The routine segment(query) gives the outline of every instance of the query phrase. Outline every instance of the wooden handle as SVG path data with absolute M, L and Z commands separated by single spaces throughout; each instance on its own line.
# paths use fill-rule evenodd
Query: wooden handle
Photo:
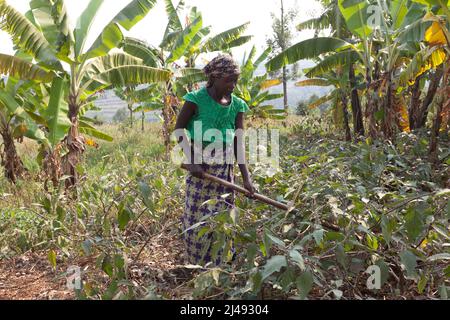
M 225 180 L 204 172 L 202 176 L 206 179 L 222 185 L 229 188 L 241 193 L 250 198 L 256 199 L 261 201 L 265 203 L 286 211 L 290 209 L 288 205 L 282 203 L 269 198 L 263 195 L 256 193 L 251 198 L 250 192 L 246 189 L 238 185 L 229 182 Z M 334 231 L 339 232 L 341 231 L 339 227 L 334 225 L 328 221 L 322 220 L 321 223 L 326 229 Z M 189 171 L 188 167 L 184 163 L 180 166 L 184 169 Z M 299 212 L 296 208 L 292 212 Z
M 288 210 L 289 208 L 287 205 L 269 198 L 263 195 L 254 192 L 253 197 L 252 197 L 249 191 L 241 186 L 237 185 L 225 180 L 204 172 L 202 176 L 206 179 L 222 185 L 233 190 L 243 194 L 247 197 L 259 200 L 265 203 L 273 206 L 283 210 Z M 182 169 L 189 170 L 185 164 L 182 164 Z

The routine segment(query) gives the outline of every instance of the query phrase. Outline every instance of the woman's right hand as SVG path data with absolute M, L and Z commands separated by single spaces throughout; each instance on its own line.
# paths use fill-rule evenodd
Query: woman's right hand
M 195 177 L 201 179 L 203 178 L 204 171 L 201 165 L 197 164 L 188 164 L 186 165 L 185 165 L 187 170 Z

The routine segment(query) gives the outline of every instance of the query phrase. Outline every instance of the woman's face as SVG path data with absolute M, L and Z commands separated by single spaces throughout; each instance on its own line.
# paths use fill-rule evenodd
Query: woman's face
M 236 86 L 239 76 L 237 75 L 230 75 L 230 76 L 219 78 L 214 81 L 214 85 L 217 90 L 225 95 L 230 95 L 234 90 Z

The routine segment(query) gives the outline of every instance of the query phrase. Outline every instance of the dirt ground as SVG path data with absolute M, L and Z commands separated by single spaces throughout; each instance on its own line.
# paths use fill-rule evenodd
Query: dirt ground
M 47 252 L 30 252 L 10 259 L 4 259 L 0 261 L 0 300 L 58 300 L 75 299 L 74 291 L 67 288 L 66 270 L 71 265 L 82 266 L 83 270 L 94 270 L 94 259 L 82 259 L 78 261 L 62 261 L 59 256 L 56 271 L 52 268 L 47 257 Z M 183 285 L 193 278 L 191 274 L 184 266 L 183 244 L 173 231 L 171 230 L 152 237 L 136 261 L 135 257 L 144 244 L 137 245 L 132 255 L 128 260 L 129 279 L 142 287 L 155 286 L 155 292 L 165 295 L 165 298 L 183 298 L 184 294 L 188 295 L 191 290 L 186 290 Z M 95 275 L 89 274 L 90 278 L 94 277 L 101 282 L 109 280 L 105 274 L 101 272 Z
M 0 299 L 5 300 L 57 300 L 74 299 L 74 294 L 66 288 L 66 279 L 58 277 L 52 269 L 45 256 L 33 253 L 29 253 L 14 258 L 0 261 Z

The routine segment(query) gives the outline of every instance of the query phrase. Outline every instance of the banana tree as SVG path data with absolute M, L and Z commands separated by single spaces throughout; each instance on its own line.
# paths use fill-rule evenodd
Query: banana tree
M 351 35 L 344 38 L 326 37 L 309 39 L 291 47 L 267 63 L 268 68 L 279 68 L 283 65 L 293 63 L 300 59 L 315 58 L 319 57 L 318 64 L 306 74 L 310 77 L 317 76 L 334 69 L 339 66 L 352 65 L 349 69 L 349 78 L 352 89 L 352 107 L 358 106 L 357 91 L 357 82 L 355 76 L 362 75 L 365 80 L 365 88 L 362 92 L 366 98 L 366 115 L 369 125 L 369 134 L 375 138 L 382 129 L 386 138 L 392 138 L 394 131 L 392 124 L 396 123 L 403 131 L 408 128 L 398 124 L 406 122 L 402 118 L 406 113 L 405 103 L 396 103 L 402 101 L 394 76 L 401 71 L 402 63 L 410 59 L 415 49 L 412 39 L 416 39 L 425 29 L 423 25 L 412 23 L 422 12 L 412 5 L 406 7 L 407 1 L 397 0 L 390 1 L 388 6 L 385 1 L 375 1 L 361 0 L 357 1 L 339 0 L 335 2 Z M 400 34 L 406 44 L 402 45 L 399 41 L 394 41 Z M 354 118 L 354 128 L 361 127 L 358 120 Z M 379 20 L 376 24 L 373 17 L 369 15 L 375 11 L 375 17 Z M 317 24 L 321 21 L 309 21 L 307 25 Z
M 369 119 L 369 131 L 372 136 L 377 136 L 376 132 L 381 130 L 386 138 L 393 138 L 397 128 L 403 131 L 410 131 L 409 119 L 404 90 L 410 88 L 404 86 L 397 81 L 399 75 L 407 64 L 420 49 L 419 43 L 431 23 L 421 20 L 424 14 L 423 5 L 405 0 L 383 1 L 351 1 L 339 0 L 339 7 L 347 26 L 359 43 L 365 48 L 360 56 L 365 71 L 367 101 L 366 114 Z M 410 111 L 416 109 L 417 96 L 419 87 L 415 86 L 410 96 Z M 439 82 L 439 71 L 430 84 L 427 96 L 432 98 L 436 91 L 436 82 Z M 430 99 L 426 99 L 420 112 L 425 115 Z M 376 117 L 380 119 L 381 125 L 377 124 Z M 365 15 L 370 12 L 372 16 Z
M 17 155 L 13 139 L 21 141 L 26 137 L 35 140 L 41 146 L 37 161 L 44 166 L 44 174 L 52 179 L 55 185 L 58 181 L 54 174 L 59 165 L 56 159 L 47 158 L 47 162 L 41 163 L 50 149 L 54 149 L 67 132 L 70 122 L 67 116 L 67 104 L 50 102 L 50 93 L 51 85 L 47 83 L 48 79 L 31 75 L 27 76 L 27 69 L 32 70 L 39 67 L 32 64 L 30 56 L 22 52 L 18 52 L 11 58 L 15 61 L 13 69 L 2 71 L 9 74 L 6 82 L 1 81 L 0 104 L 1 131 L 4 142 L 4 154 L 5 175 L 13 182 L 22 175 L 24 171 L 22 163 Z M 9 58 L 2 54 L 2 61 Z M 18 80 L 17 75 L 21 78 L 31 80 Z M 47 177 L 44 185 L 47 190 Z M 53 161 L 52 167 L 46 165 Z
M 144 126 L 146 113 L 155 111 L 162 110 L 164 106 L 161 101 L 162 101 L 161 94 L 160 85 L 152 84 L 147 89 L 146 93 L 144 97 L 140 99 L 140 105 L 135 108 L 134 112 L 138 113 L 139 111 L 141 114 L 141 131 L 144 132 Z
M 336 54 L 327 56 L 324 60 L 319 62 L 317 67 L 307 75 L 318 75 L 318 71 L 325 72 L 339 66 L 349 65 L 347 70 L 351 88 L 351 102 L 353 114 L 353 123 L 355 135 L 364 135 L 365 131 L 363 126 L 361 104 L 358 93 L 355 73 L 359 68 L 355 64 L 362 62 L 368 89 L 372 80 L 371 73 L 371 48 L 370 39 L 373 33 L 373 29 L 366 24 L 369 19 L 369 6 L 373 5 L 374 1 L 350 1 L 332 0 L 330 1 L 323 1 L 327 8 L 319 18 L 309 20 L 298 26 L 299 30 L 312 27 L 316 28 L 316 35 L 318 30 L 330 27 L 332 36 L 344 40 L 352 45 L 345 50 L 344 48 L 336 50 Z M 353 39 L 355 35 L 358 39 Z
M 242 35 L 248 27 L 249 22 L 243 24 L 210 37 L 211 27 L 209 26 L 203 27 L 202 13 L 198 12 L 196 7 L 193 7 L 186 18 L 186 24 L 183 28 L 180 17 L 181 12 L 184 7 L 184 1 L 181 1 L 175 9 L 171 0 L 165 0 L 167 13 L 169 20 L 163 40 L 160 45 L 161 49 L 170 53 L 166 60 L 168 64 L 174 63 L 183 57 L 186 68 L 194 68 L 197 60 L 201 54 L 222 51 L 228 51 L 233 48 L 244 44 L 251 40 L 251 36 Z
M 39 150 L 37 161 L 43 168 L 44 186 L 45 190 L 48 190 L 48 181 L 51 181 L 55 187 L 59 185 L 59 179 L 62 174 L 61 160 L 57 153 L 52 151 L 58 150 L 61 154 L 65 153 L 60 142 L 66 135 L 71 125 L 68 115 L 68 106 L 67 99 L 60 95 L 58 99 L 50 93 L 57 87 L 56 83 L 62 83 L 63 79 L 56 77 L 50 84 L 36 80 L 20 81 L 10 76 L 5 89 L 5 93 L 1 95 L 5 105 L 11 106 L 16 110 L 20 111 L 19 115 L 16 119 L 23 119 L 20 123 L 19 129 L 14 131 L 14 138 L 23 139 L 20 134 L 36 141 L 39 146 Z M 84 116 L 85 112 L 93 108 L 93 105 L 87 103 L 80 111 L 80 119 L 79 124 L 81 133 L 108 141 L 112 141 L 112 137 L 98 131 L 87 122 L 92 122 L 92 120 Z M 31 57 L 23 53 L 19 53 L 22 59 L 31 61 Z M 11 98 L 15 92 L 15 101 Z M 22 72 L 21 77 L 25 76 Z
M 351 135 L 349 127 L 347 106 L 349 101 L 348 96 L 353 90 L 357 90 L 357 84 L 355 79 L 348 78 L 352 69 L 348 67 L 363 60 L 363 54 L 358 45 L 336 37 L 316 37 L 298 43 L 276 56 L 265 65 L 269 71 L 278 69 L 285 65 L 290 64 L 302 59 L 314 59 L 317 63 L 314 67 L 306 70 L 305 76 L 309 78 L 295 84 L 300 87 L 309 86 L 334 86 L 335 89 L 330 93 L 320 98 L 309 107 L 313 108 L 316 107 L 328 101 L 332 102 L 333 117 L 336 126 L 344 128 L 346 140 L 351 140 Z M 357 114 L 353 104 L 352 104 L 354 117 Z M 355 131 L 355 135 L 359 133 L 354 125 Z M 345 79 L 347 81 L 339 81 Z
M 345 23 L 342 23 L 343 19 L 341 12 L 340 12 L 338 0 L 320 0 L 323 10 L 319 17 L 309 19 L 303 22 L 299 23 L 296 27 L 298 31 L 302 31 L 306 30 L 311 29 L 315 31 L 314 37 L 318 37 L 318 36 L 321 31 L 330 30 L 330 36 L 340 38 L 344 35 L 348 34 L 348 29 Z
M 126 37 L 120 47 L 127 53 L 133 56 L 143 60 L 145 64 L 161 68 L 170 69 L 172 68 L 171 64 L 167 63 L 167 54 L 164 50 L 155 48 L 142 40 Z M 171 125 L 176 115 L 175 109 L 174 108 L 178 103 L 176 96 L 173 92 L 174 90 L 174 79 L 175 73 L 173 73 L 171 78 L 167 79 L 161 86 L 162 95 L 161 96 L 162 106 L 163 124 L 162 128 L 164 141 L 166 148 L 166 156 L 168 156 L 169 152 Z M 149 108 L 143 108 L 141 112 L 146 110 Z M 169 20 L 169 26 L 170 24 L 170 18 Z
M 35 140 L 41 145 L 50 146 L 51 142 L 50 135 L 54 133 L 53 129 L 44 118 L 35 112 L 38 107 L 48 102 L 48 93 L 44 96 L 41 95 L 39 99 L 36 98 L 36 93 L 41 91 L 42 88 L 48 87 L 54 76 L 53 72 L 47 70 L 41 65 L 34 64 L 30 55 L 24 52 L 19 50 L 13 57 L 5 54 L 0 54 L 0 72 L 7 75 L 7 79 L 0 82 L 0 115 L 1 123 L 0 128 L 4 143 L 4 147 L 2 155 L 3 163 L 5 167 L 5 175 L 10 181 L 14 182 L 21 177 L 24 172 L 23 164 L 17 154 L 14 142 L 14 138 L 20 141 L 25 137 Z M 42 107 L 42 115 L 47 114 Z M 70 124 L 66 115 L 66 123 Z
M 144 131 L 145 112 L 148 112 L 157 110 L 162 109 L 161 97 L 159 93 L 160 88 L 154 84 L 145 88 L 137 89 L 136 86 L 128 86 L 124 88 L 118 88 L 114 89 L 115 94 L 121 99 L 126 102 L 130 117 L 130 127 L 133 128 L 134 117 L 132 116 L 136 113 L 140 112 L 142 121 L 141 126 L 142 131 Z
M 126 102 L 130 115 L 130 125 L 133 126 L 133 114 L 136 112 L 141 112 L 142 120 L 142 132 L 144 128 L 145 112 L 153 111 L 162 108 L 162 104 L 157 102 L 156 100 L 159 96 L 157 91 L 161 89 L 162 85 L 151 84 L 145 88 L 137 89 L 137 86 L 128 86 L 115 88 L 115 94 L 121 99 Z M 120 47 L 125 52 L 142 60 L 145 65 L 155 68 L 162 68 L 164 62 L 158 49 L 142 40 L 130 37 L 126 37 L 121 44 Z M 140 105 L 135 108 L 136 103 Z M 142 107 L 145 103 L 146 107 Z
M 430 85 L 436 94 L 432 100 L 435 107 L 435 114 L 432 127 L 429 153 L 431 162 L 434 163 L 439 163 L 438 152 L 438 139 L 443 119 L 443 115 L 448 113 L 450 108 L 450 101 L 448 98 L 450 94 L 450 1 L 446 0 L 413 0 L 414 2 L 427 5 L 428 12 L 421 20 L 422 24 L 424 21 L 432 24 L 426 31 L 421 40 L 424 48 L 417 53 L 402 75 L 400 81 L 407 79 L 415 81 L 427 70 L 432 69 L 436 70 L 437 76 Z
M 366 82 L 368 107 L 373 109 L 373 92 L 372 88 L 373 70 L 372 44 L 374 28 L 367 23 L 370 19 L 369 12 L 370 6 L 378 2 L 365 0 L 355 1 L 337 0 L 335 1 L 323 1 L 328 7 L 319 18 L 309 20 L 299 25 L 298 30 L 314 27 L 318 30 L 331 27 L 332 37 L 316 37 L 299 43 L 288 49 L 268 63 L 268 68 L 279 68 L 284 64 L 290 64 L 302 59 L 319 59 L 317 66 L 306 74 L 310 77 L 316 76 L 341 66 L 350 65 L 347 70 L 351 87 L 352 87 L 351 96 L 353 115 L 353 124 L 356 135 L 363 135 L 365 131 L 363 126 L 361 104 L 358 93 L 355 72 L 364 76 Z M 374 135 L 375 130 L 373 114 L 375 110 L 368 110 L 369 120 Z
M 313 109 L 318 107 L 327 102 L 331 102 L 331 107 L 326 111 L 332 111 L 332 117 L 334 121 L 334 125 L 338 128 L 344 128 L 346 141 L 351 141 L 351 133 L 349 124 L 348 107 L 350 92 L 354 89 L 349 84 L 349 74 L 348 69 L 352 67 L 351 65 L 337 67 L 335 71 L 330 71 L 326 74 L 322 74 L 319 78 L 306 79 L 300 81 L 295 84 L 298 87 L 318 86 L 323 87 L 333 87 L 334 89 L 324 96 L 319 98 L 315 101 L 312 101 L 307 108 Z
M 86 48 L 85 44 L 93 22 L 104 0 L 91 0 L 77 21 L 76 26 L 73 30 L 69 27 L 67 12 L 63 0 L 31 0 L 30 5 L 31 10 L 25 15 L 21 14 L 3 0 L 0 0 L 0 27 L 9 33 L 17 47 L 33 56 L 40 66 L 51 73 L 53 79 L 50 102 L 57 104 L 67 100 L 68 106 L 68 115 L 71 125 L 64 139 L 64 144 L 67 152 L 63 157 L 63 172 L 71 177 L 66 182 L 66 187 L 73 187 L 77 181 L 77 166 L 85 149 L 83 138 L 80 134 L 79 113 L 93 95 L 97 92 L 113 85 L 118 86 L 133 85 L 167 81 L 171 75 L 169 71 L 146 66 L 141 59 L 119 51 L 112 50 L 120 45 L 124 38 L 122 28 L 129 30 L 144 17 L 155 6 L 156 0 L 133 0 L 118 13 L 104 28 L 91 47 Z M 68 65 L 68 70 L 63 68 Z
M 133 120 L 134 106 L 138 101 L 136 100 L 138 100 L 136 96 L 136 86 L 128 86 L 124 88 L 115 88 L 114 91 L 115 95 L 125 102 L 126 102 L 128 111 L 129 111 L 129 117 L 130 127 L 133 128 Z
M 254 45 L 247 58 L 244 56 L 241 66 L 241 74 L 236 89 L 236 95 L 245 101 L 250 108 L 251 117 L 256 118 L 285 119 L 285 111 L 282 109 L 278 109 L 266 102 L 281 98 L 282 98 L 284 94 L 272 94 L 267 90 L 282 83 L 280 79 L 268 79 L 268 73 L 259 76 L 255 76 L 255 73 L 260 64 L 265 61 L 271 52 L 271 48 L 267 48 L 259 57 L 255 59 L 256 53 L 256 49 Z
M 214 36 L 209 36 L 210 32 L 210 26 L 203 27 L 203 21 L 201 13 L 194 6 L 190 11 L 185 18 L 186 24 L 182 23 L 181 15 L 184 10 L 184 1 L 180 1 L 176 7 L 171 0 L 165 0 L 166 10 L 168 18 L 168 23 L 165 30 L 161 44 L 159 46 L 159 53 L 155 53 L 153 49 L 144 44 L 140 45 L 136 44 L 134 53 L 125 49 L 124 50 L 134 55 L 138 52 L 143 53 L 152 51 L 157 60 L 159 65 L 163 68 L 173 70 L 173 76 L 166 81 L 163 91 L 162 99 L 164 106 L 162 111 L 163 123 L 163 134 L 166 147 L 166 155 L 169 156 L 170 144 L 170 136 L 175 123 L 176 115 L 180 102 L 179 96 L 182 96 L 186 91 L 192 89 L 195 81 L 199 79 L 200 70 L 195 69 L 196 62 L 201 54 L 219 51 L 226 51 L 250 41 L 251 37 L 242 35 L 249 24 L 245 24 L 231 29 Z M 184 60 L 184 65 L 179 65 L 181 60 Z
M 315 37 L 317 37 L 320 31 L 330 30 L 330 36 L 339 38 L 348 41 L 351 39 L 351 33 L 345 23 L 341 23 L 344 19 L 339 8 L 339 0 L 322 0 L 321 3 L 324 8 L 324 10 L 319 17 L 307 20 L 297 25 L 297 30 L 302 31 L 308 29 L 315 29 Z M 353 51 L 349 57 L 344 51 L 340 56 L 336 55 L 333 63 L 333 59 L 329 59 L 321 63 L 318 62 L 318 66 L 314 70 L 316 75 L 323 71 L 322 67 L 328 70 L 327 64 L 333 64 L 337 69 L 336 60 L 343 60 L 343 65 L 348 66 L 348 72 L 349 84 L 351 88 L 351 105 L 353 120 L 354 136 L 364 136 L 365 132 L 362 114 L 362 106 L 360 97 L 357 89 L 359 77 L 355 73 L 355 65 L 358 61 L 358 57 Z M 311 76 L 313 71 L 307 73 Z
M 46 140 L 43 132 L 29 115 L 24 105 L 24 101 L 29 100 L 29 91 L 37 84 L 31 80 L 23 81 L 20 82 L 10 74 L 18 73 L 25 77 L 28 72 L 28 79 L 40 80 L 38 76 L 29 71 L 39 67 L 31 63 L 20 60 L 16 60 L 14 67 L 15 70 L 9 70 L 10 75 L 6 78 L 0 79 L 0 132 L 3 142 L 3 147 L 0 151 L 1 159 L 1 163 L 4 168 L 4 175 L 11 183 L 16 183 L 18 179 L 22 178 L 26 171 L 16 149 L 15 140 L 22 141 L 24 136 L 39 141 Z M 14 60 L 18 58 L 18 53 L 15 57 L 3 55 L 0 55 L 0 60 L 10 59 Z

